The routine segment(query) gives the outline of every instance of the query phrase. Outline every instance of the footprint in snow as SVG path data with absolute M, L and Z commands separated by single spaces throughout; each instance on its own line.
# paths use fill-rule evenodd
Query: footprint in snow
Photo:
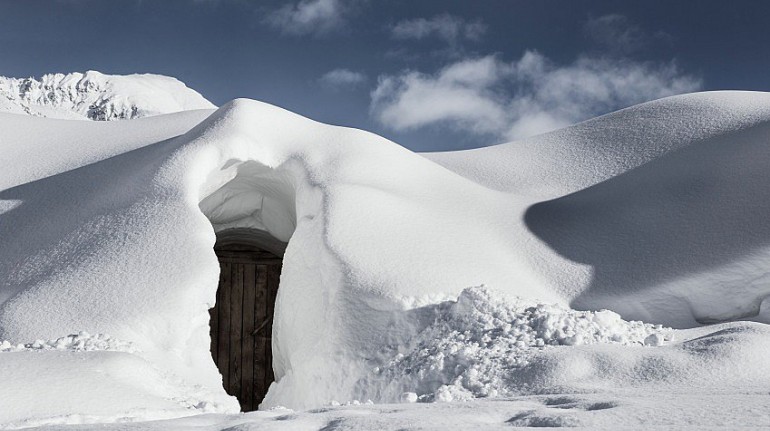
M 556 397 L 554 398 L 548 398 L 543 401 L 543 404 L 551 408 L 568 409 L 579 409 L 589 411 L 603 410 L 613 408 L 618 406 L 618 403 L 612 401 L 598 402 L 587 402 L 578 398 L 568 397 Z

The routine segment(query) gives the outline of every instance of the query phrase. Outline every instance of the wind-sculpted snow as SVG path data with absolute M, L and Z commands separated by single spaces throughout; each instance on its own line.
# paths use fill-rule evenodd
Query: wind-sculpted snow
M 683 327 L 692 325 L 691 319 L 706 323 L 758 316 L 762 300 L 770 294 L 770 226 L 765 216 L 770 210 L 770 123 L 766 122 L 724 135 L 708 138 L 595 185 L 563 197 L 535 204 L 528 209 L 525 219 L 530 230 L 566 259 L 591 266 L 592 279 L 571 302 L 578 307 L 608 307 L 631 317 L 659 321 Z M 691 315 L 682 312 L 689 309 Z
M 740 318 L 757 318 L 762 300 L 770 294 L 767 263 L 770 259 L 770 225 L 762 216 L 770 210 L 770 169 L 770 94 L 753 92 L 713 92 L 678 96 L 642 104 L 548 134 L 513 143 L 471 151 L 425 155 L 468 178 L 492 188 L 526 196 L 530 205 L 523 214 L 527 229 L 548 246 L 546 251 L 533 253 L 532 262 L 575 308 L 609 308 L 628 318 L 652 321 L 681 327 Z
M 53 74 L 43 75 L 39 80 L 32 78 L 12 78 L 0 77 L 0 112 L 8 112 L 43 117 L 69 119 L 85 119 L 102 121 L 130 119 L 194 109 L 211 109 L 216 107 L 202 96 L 174 78 L 154 74 L 134 75 L 107 75 L 94 71 L 89 71 L 85 73 Z
M 768 224 L 762 216 L 770 210 L 768 193 L 770 98 L 766 93 L 691 94 L 652 102 L 522 142 L 455 154 L 419 155 L 366 131 L 324 125 L 263 103 L 238 99 L 213 112 L 197 111 L 122 122 L 79 122 L 1 115 L 0 155 L 6 168 L 0 175 L 0 340 L 49 340 L 78 331 L 109 334 L 135 347 L 134 352 L 56 350 L 0 352 L 0 359 L 27 365 L 31 376 L 51 365 L 20 358 L 67 358 L 68 373 L 78 368 L 77 355 L 88 355 L 89 390 L 98 395 L 101 361 L 112 364 L 105 384 L 141 373 L 133 398 L 81 407 L 61 403 L 56 413 L 135 418 L 157 417 L 163 409 L 175 415 L 237 411 L 237 402 L 225 394 L 209 351 L 209 310 L 215 299 L 219 268 L 212 248 L 218 231 L 230 228 L 255 228 L 287 244 L 275 311 L 272 338 L 276 379 L 261 407 L 307 408 L 351 401 L 443 400 L 485 396 L 590 391 L 655 384 L 714 388 L 709 379 L 731 388 L 769 383 L 770 367 L 757 359 L 770 340 L 765 325 L 743 323 L 677 332 L 658 325 L 698 328 L 701 324 L 747 317 L 763 322 L 770 320 L 760 303 L 770 293 Z M 0 416 L 0 422 L 26 420 L 21 403 L 11 416 Z M 145 393 L 168 402 L 155 410 L 142 400 Z M 14 379 L 0 391 L 18 391 L 25 379 Z

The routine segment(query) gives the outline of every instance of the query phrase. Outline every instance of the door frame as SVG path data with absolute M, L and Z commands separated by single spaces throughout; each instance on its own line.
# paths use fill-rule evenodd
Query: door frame
M 279 240 L 265 231 L 251 228 L 229 228 L 216 233 L 216 241 L 214 249 L 226 247 L 232 245 L 245 246 L 249 246 L 253 247 L 257 250 L 264 250 L 269 252 L 282 259 L 288 243 Z

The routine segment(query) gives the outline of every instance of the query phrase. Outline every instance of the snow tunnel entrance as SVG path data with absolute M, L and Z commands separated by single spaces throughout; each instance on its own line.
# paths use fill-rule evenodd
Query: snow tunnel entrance
M 224 390 L 239 400 L 242 411 L 256 410 L 274 379 L 272 341 L 274 309 L 285 249 L 296 228 L 296 214 L 295 177 L 289 166 L 272 168 L 253 160 L 230 159 L 218 170 L 212 171 L 201 186 L 199 207 L 211 223 L 216 233 L 215 251 L 220 265 L 220 278 L 214 306 L 210 311 L 211 355 L 221 374 Z
M 263 231 L 245 228 L 234 228 L 218 233 L 215 249 L 220 265 L 220 277 L 215 306 L 210 310 L 211 354 L 222 376 L 224 389 L 229 394 L 237 398 L 243 411 L 256 410 L 274 379 L 272 361 L 272 322 L 282 263 L 282 258 L 286 245 Z

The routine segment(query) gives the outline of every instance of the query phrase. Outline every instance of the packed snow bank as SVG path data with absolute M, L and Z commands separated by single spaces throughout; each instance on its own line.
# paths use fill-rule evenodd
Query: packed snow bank
M 762 215 L 770 211 L 770 196 L 766 186 L 770 181 L 770 94 L 753 92 L 711 92 L 672 97 L 635 106 L 564 129 L 518 142 L 464 152 L 424 155 L 482 185 L 527 196 L 531 205 L 524 214 L 527 227 L 548 249 L 531 260 L 577 309 L 610 308 L 629 318 L 658 322 L 680 327 L 757 316 L 763 299 L 770 294 L 767 263 L 770 258 L 770 226 Z M 548 256 L 554 250 L 560 257 Z
M 177 415 L 200 410 L 198 402 L 181 405 L 172 400 L 187 397 L 207 401 L 199 405 L 215 411 L 238 411 L 237 402 L 225 394 L 208 350 L 208 319 L 205 314 L 214 297 L 219 270 L 209 243 L 214 243 L 210 225 L 204 218 L 197 226 L 186 221 L 190 210 L 180 208 L 178 195 L 155 178 L 158 168 L 179 144 L 174 138 L 196 125 L 211 112 L 196 111 L 124 122 L 96 123 L 44 119 L 5 114 L 0 119 L 4 127 L 0 156 L 8 162 L 2 176 L 0 227 L 0 337 L 14 344 L 39 339 L 55 339 L 72 332 L 108 333 L 134 346 L 136 353 L 120 352 L 120 356 L 78 356 L 89 352 L 38 352 L 42 361 L 35 367 L 56 369 L 59 358 L 70 358 L 70 373 L 87 375 L 93 384 L 76 385 L 80 403 L 68 403 L 70 414 L 87 414 L 90 396 L 100 408 L 94 414 L 102 418 L 142 418 L 153 404 L 151 417 L 168 409 Z M 3 397 L 14 398 L 28 389 L 48 385 L 40 376 L 53 376 L 34 370 L 4 382 Z M 119 397 L 122 380 L 136 373 L 148 377 L 136 380 L 135 396 Z M 99 372 L 101 358 L 124 358 L 136 367 L 112 367 L 110 373 Z M 64 386 L 40 402 L 40 410 L 31 411 L 29 417 L 47 418 L 46 405 L 58 396 L 67 399 Z M 0 422 L 21 420 L 22 406 L 16 411 L 0 409 Z M 0 352 L 0 364 L 11 360 L 26 352 Z M 169 381 L 180 382 L 173 391 L 160 391 L 164 395 L 152 396 Z M 111 397 L 105 397 L 100 386 L 117 388 Z M 195 205 L 192 218 L 202 217 Z M 113 402 L 100 404 L 102 397 Z
M 175 78 L 153 74 L 107 75 L 94 71 L 88 71 L 84 73 L 52 74 L 43 75 L 39 80 L 32 78 L 12 78 L 0 77 L 0 112 L 16 113 L 49 118 L 105 120 L 130 119 L 188 110 L 216 108 L 210 102 Z
M 770 210 L 770 123 L 766 122 L 749 128 L 710 138 L 662 157 L 596 185 L 563 197 L 533 205 L 524 216 L 530 230 L 568 260 L 589 264 L 593 269 L 592 280 L 573 301 L 575 307 L 607 307 L 636 318 L 659 321 L 667 314 L 666 323 L 689 327 L 692 318 L 703 323 L 708 323 L 757 316 L 761 303 L 770 293 L 770 224 L 765 216 Z M 691 317 L 680 311 L 690 308 Z M 669 296 L 668 304 L 660 300 Z
M 767 223 L 751 211 L 763 212 L 770 201 L 753 181 L 766 182 L 766 131 L 770 113 L 770 95 L 726 92 L 666 99 L 608 116 L 587 123 L 495 150 L 518 162 L 504 173 L 474 174 L 497 169 L 482 152 L 438 156 L 443 166 L 368 132 L 320 124 L 264 103 L 238 99 L 213 112 L 189 112 L 117 123 L 74 122 L 0 115 L 8 130 L 0 152 L 10 168 L 0 176 L 0 336 L 13 342 L 55 338 L 75 332 L 108 333 L 135 346 L 136 353 L 108 352 L 157 369 L 139 387 L 173 402 L 182 392 L 195 402 L 182 403 L 183 412 L 238 410 L 235 400 L 226 396 L 209 352 L 209 308 L 214 304 L 219 268 L 212 249 L 217 231 L 233 227 L 258 229 L 287 244 L 273 325 L 274 383 L 261 407 L 308 408 L 336 401 L 414 399 L 449 399 L 551 390 L 642 381 L 659 363 L 666 367 L 665 379 L 684 379 L 689 369 L 728 368 L 729 360 L 756 367 L 747 374 L 726 373 L 726 382 L 765 381 L 766 368 L 751 359 L 767 335 L 763 325 L 737 325 L 702 342 L 670 342 L 667 328 L 623 320 L 640 316 L 650 323 L 684 326 L 749 314 L 770 290 L 764 280 L 768 249 L 764 239 Z M 139 417 L 134 399 L 104 407 L 122 418 Z M 516 300 L 507 303 L 479 290 L 462 291 L 481 284 Z M 592 310 L 609 307 L 613 312 L 578 312 L 567 309 L 570 303 Z M 156 392 L 169 381 L 179 382 L 177 390 Z M 0 352 L 0 364 L 11 355 L 47 352 Z M 720 103 L 734 113 L 720 120 Z M 477 156 L 481 171 L 465 170 Z M 696 125 L 680 128 L 677 114 Z M 555 176 L 546 178 L 536 170 L 546 166 Z M 22 378 L 1 389 L 12 394 Z M 661 126 L 671 133 L 658 146 Z M 0 412 L 0 423 L 20 420 Z M 607 224 L 609 232 L 597 228 L 597 220 Z M 636 261 L 650 274 L 632 269 Z M 718 222 L 719 217 L 734 217 L 737 221 Z

